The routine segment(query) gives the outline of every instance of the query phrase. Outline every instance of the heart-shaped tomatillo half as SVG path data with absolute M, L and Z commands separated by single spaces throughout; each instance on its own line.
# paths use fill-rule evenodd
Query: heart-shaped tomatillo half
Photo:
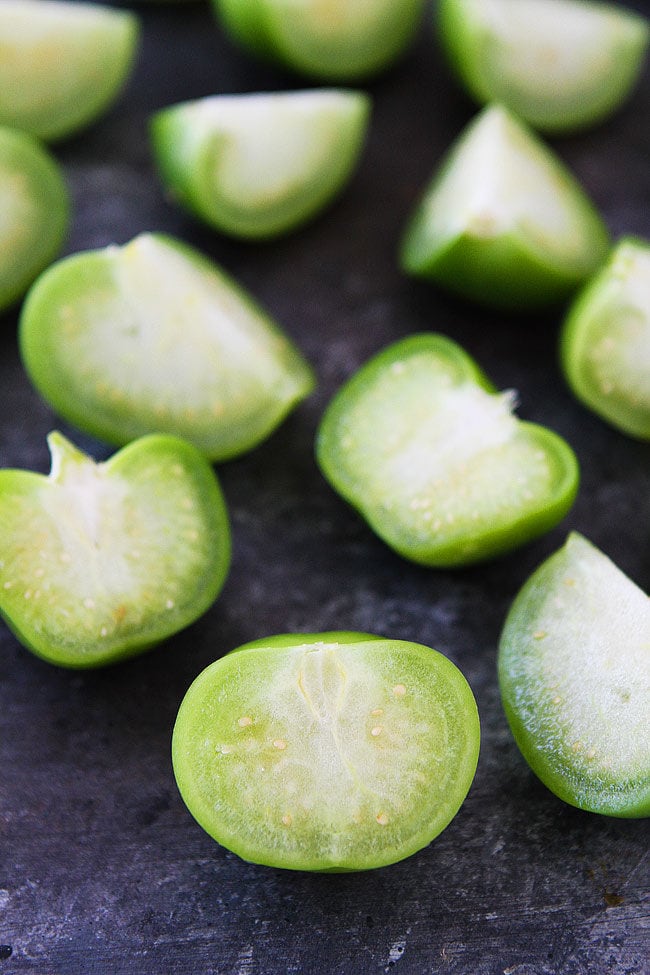
M 192 623 L 208 609 L 222 588 L 230 563 L 230 528 L 222 493 L 212 468 L 191 444 L 169 435 L 151 435 L 134 442 L 105 462 L 97 463 L 57 432 L 48 437 L 52 458 L 50 476 L 22 470 L 0 469 L 0 611 L 21 643 L 52 664 L 80 668 L 104 665 L 144 651 Z
M 503 705 L 515 739 L 526 761 L 546 786 L 564 801 L 587 811 L 621 817 L 650 816 L 650 737 L 647 730 L 650 711 L 650 599 L 614 563 L 582 536 L 572 532 L 565 545 L 538 568 L 519 592 L 507 617 L 500 642 L 498 668 Z
M 543 426 L 521 421 L 513 414 L 513 393 L 495 393 L 489 381 L 462 348 L 441 334 L 417 334 L 391 345 L 365 364 L 338 392 L 324 414 L 317 439 L 317 459 L 326 478 L 339 493 L 361 512 L 375 532 L 403 557 L 430 566 L 458 566 L 484 560 L 514 548 L 550 529 L 569 511 L 577 491 L 579 472 L 574 452 L 562 438 Z
M 355 633 L 337 632 L 275 636 L 245 645 L 209 666 L 190 687 L 181 705 L 173 734 L 173 765 L 179 789 L 191 813 L 211 837 L 246 860 L 277 867 L 316 871 L 350 871 L 381 867 L 407 857 L 427 845 L 449 824 L 464 800 L 476 771 L 480 736 L 478 712 L 470 686 L 456 666 L 439 652 L 418 644 Z
M 298 350 L 252 299 L 219 267 L 195 250 L 169 237 L 144 233 L 127 244 L 76 254 L 55 264 L 40 277 L 29 292 L 21 314 L 19 334 L 23 363 L 34 385 L 55 410 L 73 424 L 99 438 L 120 445 L 150 432 L 170 433 L 191 441 L 211 460 L 224 460 L 250 449 L 265 439 L 313 388 L 314 374 Z

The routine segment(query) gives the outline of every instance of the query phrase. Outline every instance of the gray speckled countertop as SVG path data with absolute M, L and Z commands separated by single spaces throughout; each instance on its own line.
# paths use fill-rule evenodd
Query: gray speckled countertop
M 218 470 L 230 509 L 234 535 L 233 567 L 221 597 L 204 618 L 151 654 L 99 673 L 71 673 L 54 669 L 23 650 L 3 624 L 0 633 L 0 975 L 274 975 L 278 973 L 440 975 L 637 975 L 649 972 L 647 822 L 606 819 L 564 806 L 535 779 L 514 746 L 501 709 L 495 675 L 496 644 L 507 607 L 527 575 L 576 528 L 596 543 L 645 589 L 650 588 L 650 446 L 628 440 L 582 409 L 569 395 L 555 365 L 559 317 L 501 316 L 477 309 L 399 275 L 394 252 L 403 223 L 439 157 L 475 110 L 447 76 L 427 21 L 409 58 L 369 87 L 374 100 L 373 125 L 362 165 L 342 198 L 313 225 L 267 246 L 234 243 L 201 227 L 167 203 L 152 169 L 145 124 L 151 111 L 173 102 L 215 92 L 300 87 L 302 80 L 257 64 L 233 49 L 219 33 L 206 4 L 141 4 L 143 46 L 134 78 L 112 112 L 85 133 L 57 147 L 74 197 L 75 215 L 67 252 L 124 242 L 144 229 L 175 233 L 225 265 L 283 325 L 316 367 L 320 387 L 265 445 Z M 462 667 L 477 697 L 484 731 L 481 758 L 473 787 L 459 815 L 432 845 L 403 863 L 367 874 L 318 876 L 247 865 L 212 842 L 192 820 L 175 789 L 168 752 L 177 707 L 193 677 L 212 660 L 248 640 L 278 632 L 358 629 L 433 645 Z M 466 347 L 499 386 L 519 390 L 520 416 L 550 425 L 570 440 L 582 464 L 582 487 L 574 509 L 559 529 L 507 558 L 467 571 L 435 572 L 412 566 L 387 550 L 323 481 L 313 461 L 313 438 L 323 408 L 343 380 L 376 350 L 406 334 L 429 329 L 444 331 Z M 622 112 L 594 131 L 552 143 L 595 198 L 613 234 L 650 235 L 650 76 Z M 15 312 L 0 320 L 0 466 L 48 470 L 45 436 L 56 425 L 99 459 L 110 450 L 60 423 L 29 385 L 17 355 Z

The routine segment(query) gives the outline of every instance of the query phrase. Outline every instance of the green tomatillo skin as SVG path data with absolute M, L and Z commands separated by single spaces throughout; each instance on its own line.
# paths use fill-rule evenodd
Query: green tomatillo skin
M 96 463 L 56 431 L 48 437 L 53 465 L 49 476 L 21 470 L 0 469 L 0 612 L 21 643 L 51 664 L 72 668 L 95 668 L 143 652 L 195 621 L 212 605 L 223 585 L 230 563 L 230 528 L 225 504 L 214 472 L 196 448 L 176 437 L 153 435 L 139 439 L 103 463 Z
M 368 362 L 339 390 L 325 412 L 317 435 L 316 456 L 322 471 L 332 486 L 361 513 L 375 533 L 404 558 L 432 567 L 455 567 L 482 561 L 515 548 L 551 529 L 564 517 L 576 497 L 579 475 L 575 454 L 563 439 L 545 427 L 521 421 L 513 414 L 513 393 L 496 393 L 488 379 L 462 348 L 443 335 L 421 334 L 393 343 Z
M 644 440 L 650 440 L 650 242 L 630 237 L 621 240 L 614 249 L 607 264 L 583 289 L 569 310 L 561 335 L 561 362 L 565 376 L 576 397 L 603 419 L 627 435 Z
M 135 14 L 102 4 L 67 2 L 63 0 L 4 0 L 0 5 L 0 36 L 2 40 L 2 56 L 0 60 L 0 122 L 29 132 L 47 141 L 59 140 L 83 129 L 103 114 L 117 98 L 131 71 L 136 56 L 139 36 L 139 22 Z
M 215 229 L 235 237 L 264 240 L 284 234 L 313 218 L 340 193 L 355 169 L 362 150 L 370 112 L 370 102 L 365 93 L 348 90 L 334 89 L 291 92 L 212 96 L 165 108 L 153 116 L 150 133 L 160 176 L 171 197 Z
M 478 759 L 480 732 L 477 706 L 468 683 L 453 663 L 436 651 L 422 645 L 349 632 L 273 636 L 247 644 L 210 665 L 192 684 L 181 705 L 173 733 L 172 753 L 175 776 L 183 799 L 198 822 L 214 839 L 244 859 L 269 866 L 298 870 L 339 872 L 371 869 L 394 863 L 422 849 L 446 827 L 458 811 L 472 783 Z
M 59 253 L 68 230 L 70 217 L 69 195 L 61 167 L 49 152 L 34 136 L 0 125 L 0 311 L 9 307 L 21 298 L 38 275 Z
M 611 816 L 635 818 L 650 815 L 650 741 L 647 728 L 650 709 L 650 599 L 601 552 L 584 538 L 573 532 L 564 545 L 535 571 L 516 597 L 505 622 L 499 649 L 498 670 L 503 704 L 513 735 L 526 761 L 544 784 L 561 799 L 584 810 Z
M 406 273 L 435 283 L 479 304 L 506 310 L 535 310 L 559 304 L 573 294 L 606 258 L 610 241 L 604 223 L 577 181 L 555 154 L 515 116 L 502 106 L 492 105 L 483 110 L 462 133 L 435 174 L 407 224 L 400 246 L 400 264 Z
M 481 104 L 500 102 L 533 127 L 548 133 L 564 133 L 593 126 L 614 113 L 630 94 L 640 76 L 650 37 L 649 25 L 645 18 L 618 5 L 584 0 L 440 0 L 437 9 L 439 36 L 452 66 L 472 97 Z
M 264 312 L 226 273 L 197 251 L 178 241 L 158 234 L 142 234 L 127 244 L 76 254 L 52 266 L 33 286 L 22 309 L 19 333 L 22 358 L 28 375 L 45 400 L 71 423 L 107 442 L 121 445 L 149 432 L 165 432 L 187 439 L 212 460 L 224 460 L 249 450 L 266 438 L 313 388 L 314 374 L 298 350 Z
M 233 39 L 256 55 L 278 62 L 298 73 L 330 83 L 351 82 L 373 76 L 384 70 L 401 56 L 413 39 L 422 17 L 426 0 L 297 0 L 212 0 L 218 18 Z

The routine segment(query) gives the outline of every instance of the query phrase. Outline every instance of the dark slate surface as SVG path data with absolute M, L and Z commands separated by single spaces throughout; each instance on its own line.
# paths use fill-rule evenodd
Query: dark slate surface
M 509 735 L 494 680 L 496 644 L 507 606 L 530 571 L 575 528 L 585 533 L 647 590 L 650 585 L 650 449 L 609 429 L 570 398 L 555 366 L 559 318 L 488 314 L 399 276 L 394 253 L 400 230 L 434 164 L 474 110 L 446 75 L 427 22 L 409 59 L 369 87 L 376 103 L 373 126 L 362 166 L 343 197 L 313 225 L 282 241 L 263 246 L 233 243 L 198 226 L 166 203 L 152 168 L 145 128 L 149 112 L 172 102 L 215 92 L 300 87 L 302 80 L 253 63 L 222 39 L 205 4 L 142 4 L 143 44 L 137 70 L 119 105 L 93 129 L 57 148 L 74 197 L 75 215 L 67 252 L 126 241 L 143 229 L 177 234 L 225 264 L 283 324 L 319 371 L 320 388 L 264 446 L 219 470 L 234 522 L 234 562 L 223 595 L 202 620 L 149 656 L 89 675 L 57 671 L 24 651 L 3 625 L 0 633 L 0 975 L 271 975 L 275 973 L 438 975 L 640 975 L 648 970 L 648 823 L 601 818 L 568 807 L 548 793 L 528 770 Z M 245 641 L 279 631 L 365 630 L 426 643 L 448 654 L 465 672 L 477 696 L 483 724 L 483 749 L 474 785 L 458 817 L 431 846 L 403 863 L 365 875 L 308 876 L 248 865 L 213 843 L 191 819 L 176 792 L 169 761 L 170 733 L 178 705 L 191 680 L 207 663 Z M 317 422 L 330 395 L 355 368 L 388 342 L 426 328 L 447 332 L 474 354 L 499 386 L 519 389 L 521 416 L 551 425 L 570 440 L 582 463 L 583 481 L 577 504 L 561 528 L 510 557 L 472 571 L 434 572 L 411 566 L 387 550 L 325 484 L 314 465 L 312 445 Z M 600 205 L 613 234 L 650 234 L 650 79 L 647 72 L 641 88 L 621 114 L 595 131 L 553 143 Z M 48 470 L 45 434 L 56 425 L 100 459 L 109 449 L 62 425 L 32 390 L 20 365 L 15 338 L 16 314 L 6 314 L 0 332 L 0 465 Z

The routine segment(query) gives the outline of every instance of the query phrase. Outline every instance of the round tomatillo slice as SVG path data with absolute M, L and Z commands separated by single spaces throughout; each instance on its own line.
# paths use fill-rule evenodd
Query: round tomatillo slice
M 396 342 L 371 359 L 338 392 L 323 415 L 315 448 L 320 468 L 332 486 L 362 514 L 376 534 L 403 557 L 428 566 L 451 567 L 482 561 L 517 547 L 555 526 L 572 506 L 577 490 L 579 474 L 576 456 L 563 439 L 545 427 L 516 419 L 513 393 L 496 393 L 478 367 L 460 347 L 443 335 L 421 334 Z
M 477 707 L 469 685 L 453 663 L 436 651 L 422 645 L 355 633 L 332 633 L 277 636 L 245 645 L 209 666 L 190 687 L 180 707 L 173 735 L 173 766 L 180 792 L 192 815 L 214 839 L 246 860 L 271 866 L 314 871 L 353 871 L 385 866 L 409 856 L 430 843 L 453 819 L 471 786 L 478 760 L 480 733 Z
M 623 238 L 615 247 L 606 266 L 590 281 L 571 307 L 561 334 L 561 362 L 567 381 L 578 399 L 609 423 L 630 436 L 650 441 L 650 243 L 641 239 Z
M 59 253 L 69 226 L 70 210 L 69 195 L 62 171 L 53 156 L 31 135 L 0 125 L 0 312 L 21 298 L 35 278 Z
M 2 40 L 2 55 L 0 59 L 0 122 L 32 133 L 48 141 L 63 138 L 85 127 L 105 112 L 118 96 L 132 68 L 139 36 L 139 21 L 133 13 L 96 3 L 67 2 L 63 0 L 4 0 L 0 5 L 0 36 Z
M 528 764 L 547 787 L 564 801 L 587 811 L 622 817 L 638 817 L 650 815 L 650 739 L 647 732 L 650 709 L 650 602 L 646 594 L 616 567 L 606 556 L 579 534 L 572 532 L 565 545 L 538 568 L 519 592 L 507 617 L 500 642 L 498 668 L 503 705 L 515 739 Z
M 426 0 L 292 0 L 212 0 L 219 19 L 234 39 L 256 54 L 273 59 L 304 75 L 332 82 L 345 82 L 372 76 L 389 66 L 401 55 L 412 40 L 421 21 Z
M 75 668 L 100 666 L 140 653 L 192 623 L 209 608 L 222 588 L 230 564 L 230 529 L 224 501 L 214 472 L 200 453 L 187 442 L 167 435 L 151 435 L 134 442 L 103 463 L 96 463 L 56 431 L 48 437 L 53 465 L 49 476 L 22 470 L 0 469 L 0 611 L 21 643 L 52 664 Z
M 447 155 L 409 221 L 401 243 L 400 262 L 405 273 L 437 283 L 469 299 L 493 307 L 509 309 L 534 309 L 555 304 L 567 298 L 598 268 L 607 255 L 610 240 L 602 220 L 574 177 L 559 159 L 521 122 L 502 106 L 488 106 L 471 122 Z
M 534 127 L 547 132 L 559 133 L 593 125 L 613 113 L 626 99 L 639 77 L 650 37 L 647 20 L 638 14 L 615 5 L 585 0 L 439 0 L 438 15 L 441 41 L 457 74 L 471 95 L 480 103 L 501 102 Z
M 80 253 L 59 262 L 42 275 L 30 290 L 22 311 L 19 335 L 24 366 L 34 385 L 55 410 L 73 424 L 110 443 L 123 444 L 148 432 L 167 432 L 188 439 L 212 460 L 224 460 L 246 451 L 261 442 L 314 387 L 313 372 L 293 344 L 237 284 L 203 255 L 178 241 L 157 234 L 142 234 L 126 245 Z
M 165 108 L 152 117 L 151 131 L 155 156 L 163 182 L 174 199 L 216 229 L 236 237 L 262 239 L 284 233 L 312 218 L 336 197 L 350 178 L 360 156 L 369 119 L 370 101 L 365 93 L 334 89 L 255 94 L 217 95 Z

